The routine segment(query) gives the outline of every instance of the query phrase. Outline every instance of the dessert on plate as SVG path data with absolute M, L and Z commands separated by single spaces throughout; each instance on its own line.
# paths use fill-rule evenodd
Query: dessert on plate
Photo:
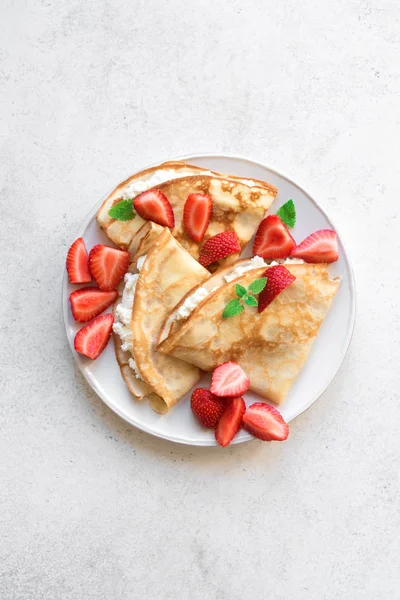
M 285 440 L 289 432 L 287 424 L 275 406 L 283 402 L 306 362 L 321 325 L 340 286 L 340 278 L 331 278 L 328 265 L 338 259 L 336 232 L 326 229 L 315 231 L 298 244 L 292 234 L 296 219 L 295 203 L 290 198 L 274 213 L 268 212 L 279 191 L 267 182 L 237 176 L 217 173 L 175 160 L 137 173 L 118 186 L 101 205 L 96 220 L 114 245 L 97 244 L 88 253 L 83 238 L 76 240 L 69 250 L 66 264 L 70 283 L 83 286 L 70 294 L 71 313 L 76 322 L 84 324 L 75 336 L 75 351 L 93 360 L 100 356 L 112 335 L 118 366 L 134 401 L 147 400 L 155 412 L 164 414 L 189 393 L 191 410 L 201 426 L 214 430 L 216 441 L 226 447 L 242 427 L 261 440 Z M 195 388 L 204 370 L 213 373 L 209 388 Z M 261 400 L 246 407 L 246 392 L 251 389 Z

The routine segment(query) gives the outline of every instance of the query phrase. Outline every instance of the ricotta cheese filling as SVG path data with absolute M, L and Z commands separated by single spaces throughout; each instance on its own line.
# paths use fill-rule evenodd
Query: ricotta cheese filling
M 126 273 L 124 279 L 125 285 L 123 289 L 121 300 L 115 311 L 115 321 L 113 325 L 113 330 L 120 338 L 122 343 L 121 347 L 123 351 L 129 351 L 132 355 L 134 343 L 131 327 L 132 317 L 132 312 L 137 282 L 140 272 L 146 259 L 146 254 L 137 260 L 136 267 L 139 273 Z M 138 368 L 132 356 L 128 363 L 135 375 L 137 379 L 142 379 Z
M 135 181 L 132 182 L 126 186 L 122 193 L 122 199 L 130 199 L 135 197 L 139 194 L 165 182 L 178 178 L 187 177 L 202 174 L 211 175 L 211 171 L 204 171 L 203 173 L 191 172 L 186 172 L 171 170 L 157 169 L 149 178 Z
M 230 282 L 247 272 L 258 268 L 272 266 L 280 264 L 301 264 L 305 262 L 302 259 L 292 258 L 274 260 L 271 262 L 265 262 L 264 259 L 258 256 L 255 256 L 236 267 L 224 276 L 225 282 L 229 283 Z M 222 286 L 216 286 L 210 291 L 203 287 L 199 287 L 194 293 L 187 297 L 180 307 L 173 316 L 173 321 L 178 321 L 189 317 L 195 308 L 209 295 L 221 287 Z

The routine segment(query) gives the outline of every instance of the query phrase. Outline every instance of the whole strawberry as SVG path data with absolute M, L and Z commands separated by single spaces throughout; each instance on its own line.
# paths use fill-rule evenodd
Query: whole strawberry
M 193 391 L 191 398 L 191 408 L 194 414 L 197 418 L 202 426 L 211 429 L 215 429 L 224 411 L 225 405 L 225 401 L 221 398 L 219 398 L 213 394 L 208 389 L 202 388 L 198 388 Z

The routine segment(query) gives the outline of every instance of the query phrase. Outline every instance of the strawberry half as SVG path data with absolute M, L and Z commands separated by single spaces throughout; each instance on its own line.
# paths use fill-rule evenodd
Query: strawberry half
M 115 290 L 108 292 L 92 287 L 86 287 L 72 292 L 69 298 L 70 301 L 72 314 L 75 320 L 79 322 L 86 322 L 91 320 L 98 316 L 112 304 L 116 299 L 119 293 Z
M 289 434 L 289 427 L 278 410 L 271 406 L 262 402 L 256 402 L 247 409 L 243 417 L 242 424 L 245 429 L 254 436 L 265 441 L 283 441 L 287 439 Z
M 166 196 L 159 190 L 152 189 L 144 192 L 135 197 L 133 202 L 135 210 L 143 219 L 152 221 L 165 227 L 173 228 L 175 221 L 172 207 Z
M 256 234 L 253 249 L 253 254 L 265 258 L 286 258 L 290 256 L 296 244 L 288 229 L 281 219 L 276 215 L 270 215 L 261 221 Z
M 258 312 L 261 313 L 274 299 L 278 295 L 296 279 L 292 273 L 282 265 L 275 265 L 266 270 L 262 276 L 267 278 L 266 286 L 259 295 L 258 300 Z
M 293 250 L 292 255 L 294 257 L 300 258 L 309 263 L 331 263 L 338 260 L 338 247 L 336 234 L 333 230 L 325 229 L 317 231 L 309 236 Z
M 211 429 L 215 429 L 225 408 L 225 401 L 211 393 L 210 390 L 203 388 L 198 388 L 193 391 L 191 398 L 191 408 L 194 414 L 197 418 L 202 426 Z
M 242 418 L 245 413 L 246 407 L 244 400 L 239 397 L 237 398 L 229 399 L 226 403 L 226 407 L 215 430 L 215 437 L 218 444 L 224 447 L 230 444 L 230 443 L 241 428 Z
M 200 252 L 199 261 L 201 265 L 205 267 L 215 262 L 220 259 L 240 251 L 240 245 L 237 237 L 235 233 L 231 231 L 225 231 L 227 232 L 222 232 L 208 239 L 203 246 Z
M 211 218 L 212 206 L 212 200 L 209 195 L 198 193 L 193 193 L 188 196 L 184 208 L 183 223 L 188 234 L 194 241 L 199 242 L 203 239 Z
M 224 397 L 237 397 L 243 395 L 249 388 L 251 382 L 241 367 L 237 364 L 233 362 L 226 362 L 217 367 L 214 371 L 212 377 L 211 392 L 217 396 Z
M 74 345 L 76 351 L 94 360 L 102 353 L 108 342 L 111 334 L 114 319 L 113 314 L 109 313 L 104 315 L 99 316 L 80 329 L 75 336 Z
M 115 289 L 127 270 L 130 262 L 130 256 L 128 252 L 99 244 L 93 247 L 89 255 L 89 266 L 90 272 L 101 290 L 108 291 Z
M 89 271 L 88 264 L 88 255 L 83 238 L 78 238 L 70 247 L 67 255 L 66 264 L 69 279 L 72 284 L 90 283 L 92 279 Z

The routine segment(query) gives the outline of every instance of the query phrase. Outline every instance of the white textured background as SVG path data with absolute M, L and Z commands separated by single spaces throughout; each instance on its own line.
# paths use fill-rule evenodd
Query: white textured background
M 85 0 L 0 1 L 0 81 L 1 265 L 0 342 L 0 600 L 266 600 L 391 600 L 400 598 L 399 572 L 400 336 L 399 236 L 400 74 L 400 8 L 398 0 L 202 0 Z M 64 333 L 60 309 L 60 288 L 66 249 L 87 212 L 110 187 L 141 166 L 177 155 L 201 151 L 239 153 L 274 165 L 311 191 L 338 224 L 354 263 L 358 296 L 358 315 L 352 346 L 337 378 L 318 402 L 293 423 L 288 443 L 271 445 L 256 442 L 227 450 L 186 448 L 154 439 L 126 425 L 103 405 L 76 371 Z

